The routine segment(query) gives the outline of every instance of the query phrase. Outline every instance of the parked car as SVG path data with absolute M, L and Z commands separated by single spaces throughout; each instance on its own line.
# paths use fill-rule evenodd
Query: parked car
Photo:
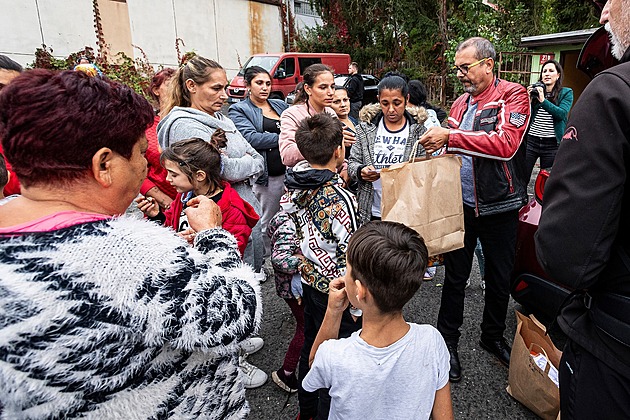
M 375 76 L 368 74 L 361 74 L 364 82 L 364 90 L 363 105 L 374 103 L 378 102 L 378 89 L 377 89 L 380 79 Z M 345 87 L 349 79 L 350 74 L 336 74 L 334 80 L 336 85 Z M 288 104 L 292 104 L 294 100 L 295 96 L 295 91 L 288 94 L 285 100 Z
M 511 282 L 511 293 L 514 300 L 522 305 L 529 311 L 533 312 L 537 317 L 546 322 L 552 321 L 561 305 L 570 292 L 567 288 L 552 281 L 539 264 L 536 255 L 534 236 L 537 230 L 542 211 L 544 190 L 544 186 L 550 174 L 550 169 L 541 169 L 535 181 L 534 196 L 519 212 L 519 217 L 517 234 L 516 257 Z
M 368 74 L 361 74 L 364 83 L 363 98 L 363 105 L 365 105 L 378 102 L 378 84 L 380 79 L 375 76 Z M 337 75 L 335 78 L 335 85 L 347 87 L 346 86 L 351 76 L 347 74 L 342 75 Z
M 246 69 L 252 66 L 260 66 L 267 70 L 272 76 L 272 89 L 269 97 L 273 99 L 284 99 L 289 93 L 294 91 L 297 84 L 303 80 L 302 74 L 307 67 L 313 64 L 322 63 L 331 67 L 334 71 L 339 73 L 346 72 L 350 62 L 349 54 L 329 53 L 278 53 L 276 54 L 256 54 L 249 58 L 245 64 L 230 83 L 227 89 L 228 103 L 232 104 L 244 99 L 246 94 L 246 89 L 243 77 Z

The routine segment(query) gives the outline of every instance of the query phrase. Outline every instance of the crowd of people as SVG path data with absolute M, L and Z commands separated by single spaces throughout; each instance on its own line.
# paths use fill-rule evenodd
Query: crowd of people
M 270 98 L 272 77 L 262 66 L 245 69 L 247 99 L 230 107 L 227 116 L 222 113 L 228 82 L 224 68 L 213 60 L 196 55 L 178 68 L 156 72 L 149 89 L 154 105 L 128 87 L 79 66 L 71 71 L 23 70 L 17 63 L 0 55 L 0 360 L 0 417 L 5 418 L 246 418 L 249 411 L 245 390 L 266 384 L 269 375 L 246 361 L 265 344 L 257 335 L 263 314 L 260 283 L 266 280 L 264 260 L 270 260 L 277 294 L 287 304 L 295 320 L 295 331 L 280 367 L 270 377 L 285 392 L 298 393 L 299 419 L 408 418 L 453 419 L 450 383 L 461 381 L 463 368 L 457 350 L 474 254 L 479 258 L 485 294 L 479 345 L 507 367 L 511 349 L 505 337 L 510 275 L 515 256 L 518 211 L 527 201 L 527 185 L 537 158 L 542 167 L 554 167 L 545 196 L 545 207 L 536 239 L 541 264 L 557 280 L 576 289 L 558 319 L 569 340 L 559 369 L 562 418 L 595 418 L 604 410 L 610 419 L 629 411 L 630 391 L 629 249 L 623 214 L 628 211 L 629 93 L 630 7 L 627 0 L 609 0 L 600 17 L 611 34 L 614 55 L 624 63 L 594 79 L 568 118 L 574 95 L 563 83 L 563 68 L 554 59 L 542 64 L 539 83 L 528 87 L 496 78 L 494 45 L 486 38 L 469 38 L 457 46 L 453 70 L 466 92 L 453 103 L 449 115 L 427 102 L 425 86 L 396 72 L 385 75 L 378 85 L 378 103 L 362 106 L 362 83 L 357 63 L 350 64 L 348 86 L 335 86 L 333 70 L 319 63 L 306 68 L 293 105 Z M 463 248 L 444 254 L 445 275 L 436 327 L 406 322 L 402 308 L 434 273 L 422 236 L 400 223 L 381 221 L 381 170 L 409 159 L 446 153 L 461 155 L 461 179 L 465 232 Z M 576 203 L 583 199 L 594 205 L 587 212 Z M 145 217 L 124 215 L 136 207 Z

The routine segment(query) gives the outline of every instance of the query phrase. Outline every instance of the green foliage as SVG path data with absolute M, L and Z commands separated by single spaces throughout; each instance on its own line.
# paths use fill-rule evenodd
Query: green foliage
M 599 15 L 595 15 L 595 9 L 589 1 L 579 0 L 548 0 L 550 8 L 555 11 L 554 15 L 556 24 L 552 32 L 556 32 L 570 31 L 590 28 L 598 26 Z
M 142 57 L 135 60 L 121 52 L 115 55 L 115 61 L 110 63 L 101 59 L 101 57 L 95 56 L 93 48 L 87 46 L 83 49 L 71 54 L 64 59 L 57 58 L 53 56 L 53 49 L 43 45 L 42 48 L 37 48 L 35 54 L 35 61 L 28 67 L 33 68 L 42 68 L 52 70 L 72 70 L 82 56 L 86 57 L 90 62 L 95 64 L 103 73 L 107 77 L 125 84 L 131 87 L 138 93 L 143 95 L 150 100 L 148 89 L 152 78 L 155 73 L 154 69 L 149 63 L 148 59 L 141 49 Z
M 324 22 L 323 26 L 301 32 L 296 42 L 297 51 L 332 51 L 349 53 L 363 68 L 369 68 L 377 62 L 381 73 L 390 69 L 398 69 L 415 78 L 442 71 L 442 66 L 453 62 L 455 48 L 458 43 L 471 36 L 482 36 L 491 40 L 498 51 L 519 51 L 521 36 L 541 34 L 587 28 L 597 24 L 588 1 L 580 0 L 494 0 L 497 10 L 477 0 L 448 0 L 446 33 L 441 34 L 439 25 L 442 0 L 311 0 L 311 4 L 320 14 Z M 446 39 L 448 45 L 442 45 L 442 39 Z

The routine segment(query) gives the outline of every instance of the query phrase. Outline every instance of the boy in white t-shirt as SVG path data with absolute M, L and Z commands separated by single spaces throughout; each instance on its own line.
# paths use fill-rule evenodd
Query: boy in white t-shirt
M 405 322 L 401 309 L 413 296 L 420 286 L 428 257 L 427 249 L 422 239 L 416 232 L 400 223 L 372 221 L 359 228 L 350 239 L 347 252 L 347 266 L 345 276 L 330 282 L 328 305 L 325 316 L 310 354 L 311 369 L 301 384 L 306 391 L 328 388 L 332 400 L 329 419 L 445 419 L 453 419 L 449 380 L 449 354 L 443 339 L 435 327 Z M 344 339 L 336 339 L 343 312 L 350 304 L 363 311 L 363 329 Z

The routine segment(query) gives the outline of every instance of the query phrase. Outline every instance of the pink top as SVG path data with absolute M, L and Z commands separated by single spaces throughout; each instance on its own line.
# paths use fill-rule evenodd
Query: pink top
M 295 139 L 295 135 L 297 128 L 301 121 L 317 113 L 312 108 L 305 103 L 301 103 L 290 107 L 283 112 L 280 119 L 281 127 L 281 132 L 278 139 L 280 153 L 283 164 L 288 167 L 292 167 L 305 158 L 302 155 L 299 151 Z M 338 118 L 333 109 L 326 106 L 323 112 L 327 113 L 335 118 Z
M 108 219 L 112 216 L 102 214 L 72 211 L 63 211 L 45 216 L 41 218 L 10 227 L 0 228 L 0 234 L 36 232 L 47 232 L 69 227 L 80 224 Z

